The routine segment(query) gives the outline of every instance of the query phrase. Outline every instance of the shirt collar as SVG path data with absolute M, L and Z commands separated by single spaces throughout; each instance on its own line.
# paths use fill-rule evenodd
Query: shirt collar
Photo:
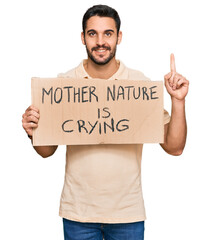
M 128 70 L 125 65 L 124 65 L 122 61 L 118 60 L 117 61 L 119 64 L 119 68 L 115 74 L 108 79 L 109 80 L 113 80 L 128 79 Z M 76 69 L 76 74 L 78 78 L 92 79 L 88 74 L 85 69 L 84 66 L 85 62 L 87 62 L 87 59 L 86 59 L 82 61 Z

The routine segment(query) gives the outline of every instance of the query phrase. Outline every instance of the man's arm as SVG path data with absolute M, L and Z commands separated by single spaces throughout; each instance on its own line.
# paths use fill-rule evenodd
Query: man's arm
M 185 98 L 188 92 L 189 82 L 181 75 L 176 72 L 175 62 L 173 53 L 171 56 L 171 72 L 164 76 L 165 81 L 165 85 L 167 90 L 171 97 L 172 103 L 171 119 L 169 123 L 165 125 L 164 134 L 164 143 L 160 145 L 166 152 L 172 155 L 181 155 L 185 146 L 187 133 L 187 127 L 185 113 Z
M 169 123 L 165 124 L 164 131 L 164 143 L 162 144 L 161 145 L 164 150 L 168 153 L 172 155 L 181 155 L 185 146 L 186 141 L 187 129 L 185 114 L 185 101 L 179 102 L 172 100 L 172 106 L 171 119 Z
M 22 117 L 22 125 L 24 129 L 28 135 L 28 136 L 32 141 L 32 135 L 33 129 L 38 127 L 39 117 L 40 119 L 39 110 L 32 105 L 28 107 Z M 43 157 L 44 158 L 48 157 L 54 154 L 58 146 L 33 146 L 37 153 Z

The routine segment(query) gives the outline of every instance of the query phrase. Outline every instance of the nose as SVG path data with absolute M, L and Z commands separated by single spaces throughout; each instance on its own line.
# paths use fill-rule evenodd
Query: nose
M 105 44 L 105 42 L 103 34 L 99 34 L 97 38 L 97 45 L 103 46 L 101 45 Z

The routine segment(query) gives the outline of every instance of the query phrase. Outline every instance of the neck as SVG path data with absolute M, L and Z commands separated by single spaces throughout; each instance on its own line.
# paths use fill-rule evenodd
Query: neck
M 117 62 L 115 58 L 111 59 L 110 62 L 104 65 L 98 65 L 93 62 L 89 57 L 88 60 L 84 66 L 84 67 L 86 71 L 89 75 L 89 76 L 93 78 L 108 79 L 116 73 L 119 67 L 119 63 Z

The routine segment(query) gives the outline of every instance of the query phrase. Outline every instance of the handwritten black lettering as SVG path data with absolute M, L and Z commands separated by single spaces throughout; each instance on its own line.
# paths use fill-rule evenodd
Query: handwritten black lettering
M 89 102 L 87 101 L 89 100 L 84 98 L 87 97 L 87 93 L 88 93 L 86 89 L 88 88 L 88 86 L 84 86 L 83 88 L 82 86 L 82 102 Z
M 85 121 L 83 120 L 78 120 L 77 122 L 78 126 L 78 130 L 81 134 L 81 129 L 83 128 L 86 132 L 87 134 L 88 132 L 88 131 L 85 126 Z
M 98 122 L 97 120 L 93 126 L 88 120 L 89 125 L 92 127 L 90 131 L 89 132 L 90 135 L 96 126 Z
M 124 94 L 124 87 L 120 86 L 118 87 L 117 100 L 119 100 L 119 97 L 122 96 L 123 101 L 125 99 Z
M 115 119 L 111 118 L 111 125 L 110 125 L 106 122 L 104 122 L 104 132 L 106 135 L 106 127 L 109 127 L 112 131 L 113 133 L 114 131 L 114 120 Z
M 113 85 L 113 87 L 112 88 L 108 86 L 107 89 L 107 101 L 113 101 L 124 100 L 128 100 L 128 101 L 132 99 L 137 100 L 142 100 L 146 101 L 150 100 L 154 100 L 159 98 L 154 95 L 158 92 L 152 90 L 158 86 L 154 86 L 149 88 L 144 86 L 145 87 L 135 86 L 119 86 Z
M 81 102 L 80 101 L 80 88 L 79 88 L 76 90 L 75 86 L 74 88 L 74 102 Z M 76 101 L 76 96 L 78 96 L 78 100 Z M 77 92 L 77 90 L 78 90 L 78 91 Z
M 62 99 L 63 93 L 62 89 L 60 87 L 56 88 L 56 89 L 54 93 L 54 102 L 58 104 L 59 103 L 60 103 Z M 58 91 L 58 95 L 57 93 Z
M 66 124 L 73 121 L 74 120 L 66 120 L 62 125 L 62 130 L 65 132 L 70 133 L 74 131 L 75 130 L 70 129 L 72 130 L 66 130 L 65 127 Z
M 123 128 L 120 129 L 119 126 L 120 123 L 125 122 L 129 122 L 129 120 L 127 119 L 123 119 L 119 121 L 116 125 L 116 129 L 121 132 L 121 131 L 125 131 L 125 130 L 129 129 L 129 125 L 121 125 Z
M 127 86 L 124 88 L 128 89 L 128 94 L 127 92 L 128 97 L 127 100 L 130 100 L 130 89 L 135 87 L 133 86 Z
M 71 86 L 67 86 L 63 88 L 66 89 L 67 89 L 68 97 L 68 102 L 70 102 L 70 89 L 74 88 Z
M 98 101 L 98 97 L 95 93 L 96 87 L 94 86 L 90 86 L 89 89 L 89 102 L 92 102 L 92 96 L 95 97 L 97 103 Z
M 47 90 L 44 88 L 42 88 L 42 103 L 44 104 L 45 101 L 44 100 L 45 92 L 46 94 L 51 96 L 51 105 L 53 102 L 53 87 L 51 87 L 49 91 L 45 91 Z
M 98 120 L 93 123 L 89 121 L 81 120 L 76 120 L 74 125 L 74 120 L 70 119 L 63 122 L 62 127 L 63 132 L 67 133 L 71 133 L 74 131 L 78 131 L 78 133 L 86 133 L 90 135 L 95 132 L 99 133 L 100 135 L 102 134 L 106 134 L 110 132 L 112 132 L 112 133 L 116 131 L 120 132 L 125 131 L 129 129 L 129 120 L 127 119 L 122 119 L 118 121 L 115 121 L 114 118 L 109 118 L 111 119 L 105 119 L 107 120 L 101 122 L 99 121 Z M 75 127 L 76 129 L 73 128 Z
M 109 101 L 110 100 L 109 95 L 111 97 L 114 102 L 115 100 L 115 85 L 113 85 L 113 93 L 109 86 L 107 88 L 107 101 Z
M 157 88 L 157 86 L 153 86 L 148 89 L 150 89 L 150 93 L 151 99 L 158 99 L 158 97 L 157 97 L 152 96 L 158 92 L 152 90 L 155 88 Z
M 138 95 L 136 97 L 136 88 L 133 89 L 133 95 L 134 99 L 139 99 L 140 97 L 140 87 L 138 87 L 137 91 L 138 89 Z
M 111 114 L 109 111 L 109 108 L 108 107 L 104 107 L 103 109 L 103 113 L 104 111 L 107 115 L 102 116 L 102 118 L 109 118 Z
M 147 93 L 147 89 L 148 88 L 144 87 L 142 89 L 143 96 L 143 100 L 145 100 L 145 95 L 148 101 L 149 99 L 149 97 Z

